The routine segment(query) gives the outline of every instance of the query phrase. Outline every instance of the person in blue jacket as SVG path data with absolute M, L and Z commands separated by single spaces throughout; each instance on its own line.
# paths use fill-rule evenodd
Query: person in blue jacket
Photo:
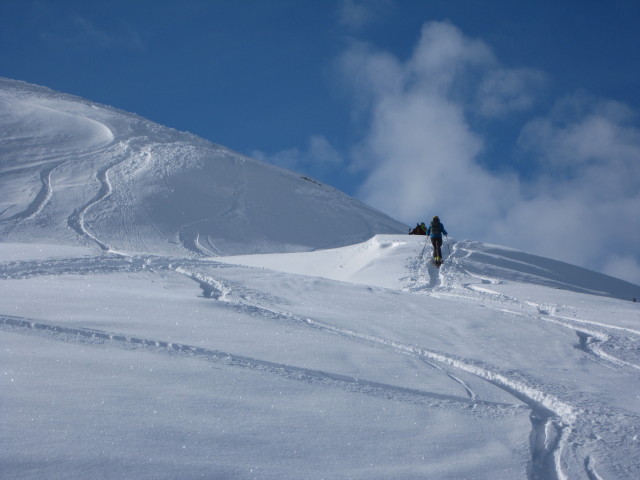
M 440 221 L 439 216 L 434 216 L 432 221 L 430 225 L 427 229 L 427 234 L 430 238 L 434 249 L 433 254 L 435 264 L 436 263 L 442 263 L 442 255 L 441 251 L 442 241 L 442 237 L 443 235 L 447 236 L 448 234 L 444 226 Z

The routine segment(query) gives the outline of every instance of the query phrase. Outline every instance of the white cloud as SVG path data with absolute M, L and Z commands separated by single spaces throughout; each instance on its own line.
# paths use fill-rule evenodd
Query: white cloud
M 464 87 L 463 81 L 466 74 L 485 69 L 494 65 L 496 61 L 493 54 L 487 45 L 482 41 L 465 37 L 458 28 L 447 22 L 432 22 L 424 25 L 422 29 L 420 38 L 411 58 L 406 65 L 407 84 L 411 87 L 446 96 L 450 94 L 455 94 L 452 89 Z
M 520 143 L 533 153 L 532 159 L 540 164 L 539 173 L 532 183 L 540 192 L 535 199 L 521 202 L 514 208 L 514 212 L 522 211 L 523 207 L 540 199 L 548 199 L 548 208 L 544 211 L 562 222 L 553 231 L 558 240 L 557 249 L 561 257 L 608 272 L 624 272 L 626 279 L 640 282 L 636 269 L 640 242 L 640 136 L 640 129 L 632 125 L 633 117 L 629 109 L 616 102 L 599 100 L 579 95 L 561 101 L 548 117 L 531 121 L 523 130 Z M 635 258 L 626 269 L 621 268 L 619 258 Z M 531 225 L 539 230 L 543 221 L 533 218 Z
M 418 95 L 402 95 L 385 99 L 375 111 L 370 134 L 366 142 L 357 153 L 360 165 L 370 161 L 370 175 L 358 193 L 369 203 L 395 215 L 408 222 L 419 218 L 432 207 L 442 212 L 445 206 L 450 216 L 461 218 L 466 217 L 464 205 L 460 201 L 459 192 L 464 190 L 467 200 L 488 213 L 496 208 L 499 203 L 495 197 L 503 194 L 495 188 L 500 186 L 499 182 L 476 165 L 473 160 L 482 149 L 482 139 L 472 132 L 465 123 L 461 109 L 454 104 L 437 97 Z
M 467 74 L 484 78 L 488 70 L 499 67 L 490 49 L 483 42 L 468 39 L 453 25 L 446 23 L 429 23 L 423 28 L 421 38 L 410 59 L 403 63 L 391 55 L 359 44 L 353 45 L 341 58 L 342 71 L 358 93 L 360 102 L 368 102 L 367 108 L 360 109 L 368 113 L 369 130 L 364 140 L 354 153 L 354 164 L 370 172 L 358 195 L 366 201 L 408 223 L 430 214 L 446 212 L 452 221 L 467 224 L 471 229 L 479 228 L 504 210 L 503 204 L 516 194 L 518 182 L 513 176 L 498 178 L 482 169 L 475 160 L 483 149 L 484 140 L 470 128 L 466 115 L 480 93 L 479 88 L 467 84 L 461 77 Z M 468 205 L 473 205 L 481 213 L 470 216 Z
M 624 165 L 636 158 L 640 147 L 637 128 L 633 124 L 635 119 L 632 111 L 625 106 L 615 101 L 599 100 L 581 93 L 561 100 L 547 117 L 532 120 L 523 130 L 520 140 L 522 146 L 538 154 L 538 160 L 546 161 L 546 166 L 557 169 L 570 168 L 581 168 L 589 164 L 606 164 L 611 161 L 621 161 Z
M 353 151 L 352 165 L 367 175 L 358 195 L 362 200 L 409 224 L 440 214 L 451 233 L 459 238 L 471 238 L 509 245 L 611 273 L 638 283 L 640 231 L 640 134 L 631 111 L 619 103 L 594 99 L 580 93 L 558 102 L 550 114 L 529 120 L 523 128 L 517 147 L 530 163 L 525 174 L 491 172 L 478 161 L 489 140 L 473 129 L 473 118 L 504 119 L 516 111 L 521 115 L 533 106 L 546 81 L 543 73 L 524 68 L 510 69 L 502 65 L 484 42 L 467 37 L 451 23 L 426 23 L 412 56 L 406 62 L 366 45 L 353 43 L 340 59 L 341 72 L 356 94 L 356 110 L 367 130 L 362 141 Z

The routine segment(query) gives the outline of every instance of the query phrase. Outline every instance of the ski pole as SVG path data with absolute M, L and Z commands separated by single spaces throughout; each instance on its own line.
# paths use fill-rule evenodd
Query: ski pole
M 451 253 L 450 248 L 448 242 L 448 237 L 449 236 L 445 235 L 445 240 L 446 238 L 445 242 L 447 245 L 448 250 L 449 254 L 449 258 L 451 255 Z

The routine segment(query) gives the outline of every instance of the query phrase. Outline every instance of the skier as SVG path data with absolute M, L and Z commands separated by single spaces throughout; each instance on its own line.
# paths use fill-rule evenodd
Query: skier
M 427 228 L 424 222 L 421 223 L 416 225 L 416 227 L 410 231 L 409 235 L 427 235 L 426 230 L 427 232 Z
M 430 225 L 427 229 L 426 233 L 430 238 L 434 249 L 433 253 L 434 263 L 439 266 L 442 262 L 442 255 L 441 251 L 442 241 L 442 235 L 448 236 L 448 234 L 440 220 L 438 216 L 434 216 L 432 221 Z

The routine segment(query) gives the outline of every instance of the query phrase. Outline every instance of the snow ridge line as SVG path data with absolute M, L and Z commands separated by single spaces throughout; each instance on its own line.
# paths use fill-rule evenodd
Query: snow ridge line
M 160 351 L 218 362 L 233 367 L 247 368 L 256 371 L 279 376 L 286 379 L 342 389 L 351 392 L 416 404 L 421 404 L 436 407 L 448 404 L 462 405 L 469 408 L 469 401 L 465 398 L 392 385 L 320 370 L 316 370 L 247 357 L 207 348 L 172 342 L 147 339 L 90 329 L 67 327 L 51 324 L 42 323 L 23 318 L 0 314 L 0 328 L 27 330 L 56 337 L 65 341 L 85 343 L 103 343 L 107 341 L 118 343 L 127 348 L 143 348 L 149 351 Z M 488 408 L 488 414 L 495 415 L 497 407 L 504 415 L 522 408 L 518 405 L 496 402 L 480 401 L 473 404 L 473 415 L 481 413 L 482 407 Z

